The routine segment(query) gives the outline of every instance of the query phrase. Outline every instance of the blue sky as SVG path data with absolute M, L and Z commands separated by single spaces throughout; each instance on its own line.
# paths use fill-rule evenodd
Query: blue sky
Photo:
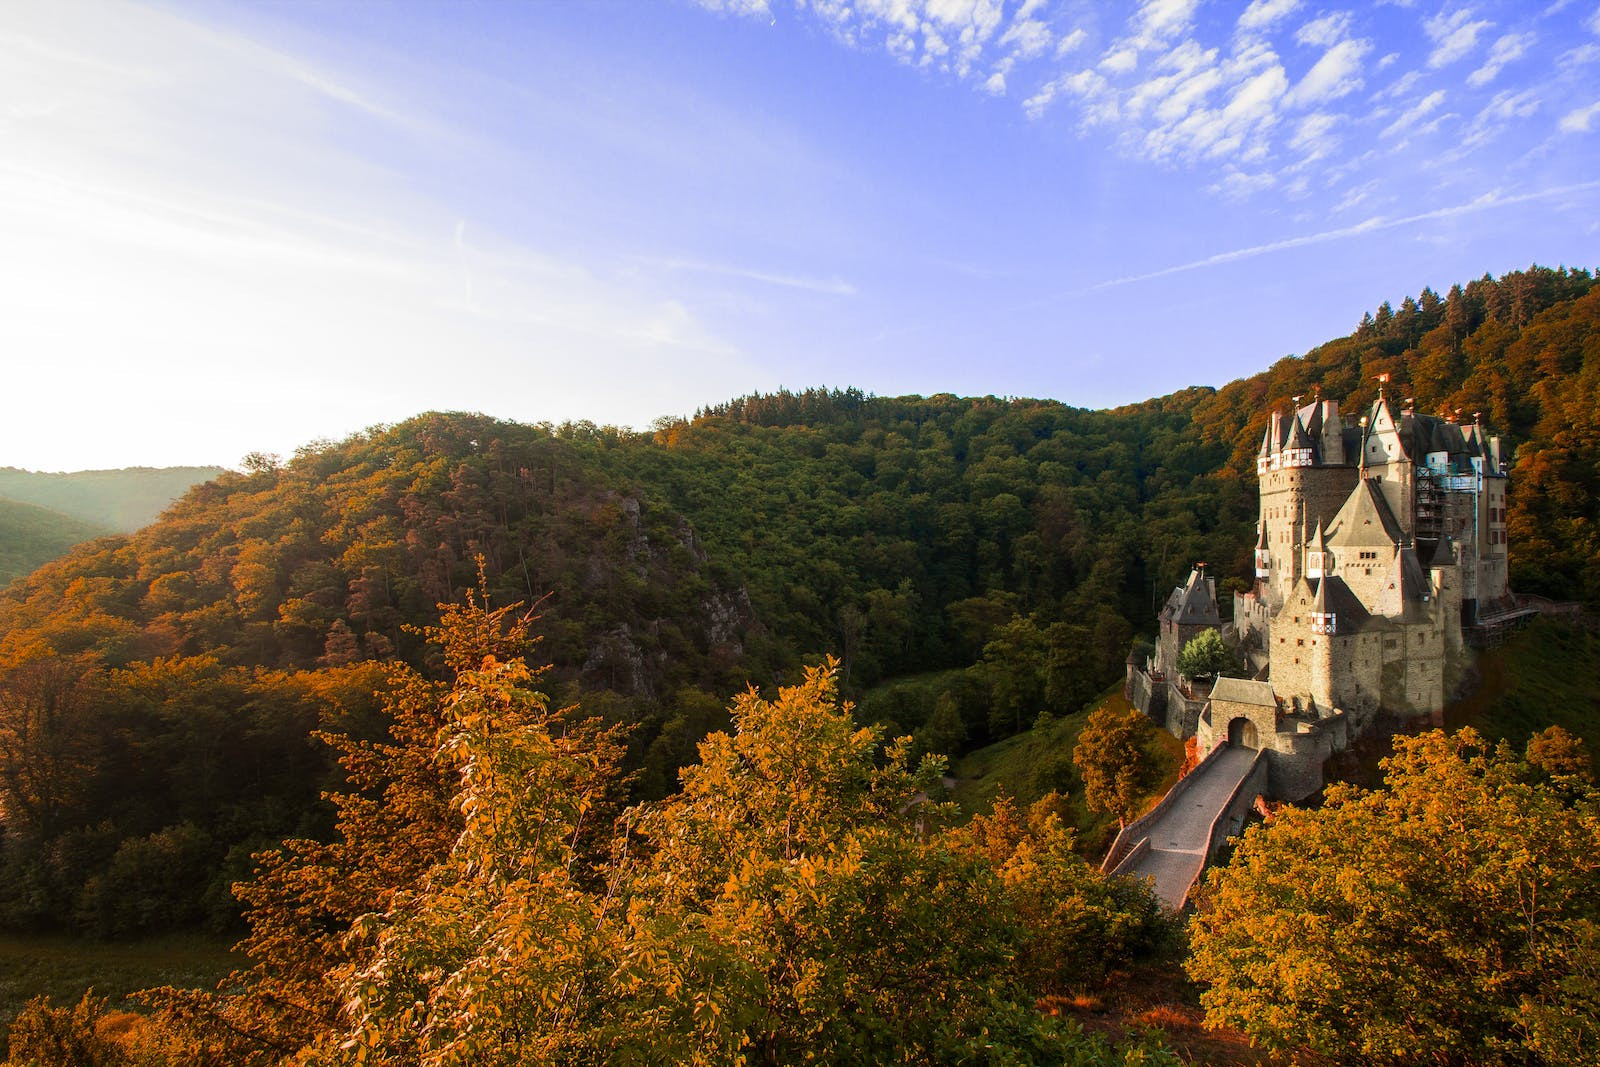
M 644 3 L 298 4 L 46 2 L 0 5 L 0 342 L 13 401 L 0 425 L 0 465 L 50 469 L 237 461 L 249 451 L 281 452 L 430 409 L 473 409 L 524 421 L 581 419 L 637 426 L 752 390 L 854 385 L 876 392 L 1029 395 L 1097 408 L 1235 378 L 1347 331 L 1378 302 L 1536 263 L 1595 267 L 1600 251 L 1600 4 L 1453 2 L 1344 6 L 1304 0 L 1099 5 L 1045 0 L 716 0 Z

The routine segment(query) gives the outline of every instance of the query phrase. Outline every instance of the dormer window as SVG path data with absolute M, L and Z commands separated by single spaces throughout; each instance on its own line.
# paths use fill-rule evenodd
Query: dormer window
M 1312 465 L 1312 449 L 1306 448 L 1297 448 L 1295 449 L 1285 449 L 1282 453 L 1282 465 L 1286 467 L 1302 467 Z

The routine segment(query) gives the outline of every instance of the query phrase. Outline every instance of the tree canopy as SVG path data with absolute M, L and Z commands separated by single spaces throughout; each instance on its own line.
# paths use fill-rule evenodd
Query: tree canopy
M 1213 678 L 1240 671 L 1240 666 L 1237 654 L 1223 640 L 1220 631 L 1213 629 L 1207 629 L 1186 643 L 1179 652 L 1177 659 L 1177 667 L 1180 674 L 1190 678 Z
M 1192 929 L 1191 975 L 1207 986 L 1201 997 L 1210 1023 L 1237 1026 L 1271 1049 L 1307 1048 L 1340 1063 L 1408 1063 L 1543 1064 L 1594 1063 L 1600 1043 L 1600 939 L 1600 795 L 1584 777 L 1568 774 L 1569 759 L 1550 755 L 1565 744 L 1530 745 L 1532 761 L 1465 730 L 1397 739 L 1382 788 L 1368 791 L 1336 784 L 1319 810 L 1287 809 L 1245 833 L 1229 864 L 1208 874 Z
M 328 846 L 298 841 L 267 857 L 249 886 L 252 966 L 207 996 L 166 989 L 157 998 L 196 1054 L 226 1063 L 432 1064 L 798 1062 L 1172 1064 L 1177 1060 L 1153 1044 L 1117 1050 L 1035 1010 L 1043 989 L 1079 988 L 1160 945 L 1165 927 L 1146 887 L 1106 879 L 1070 851 L 1070 831 L 1042 807 L 1021 824 L 1004 811 L 960 831 L 947 827 L 952 811 L 924 794 L 944 768 L 936 756 L 912 763 L 909 738 L 886 744 L 880 728 L 858 725 L 837 693 L 837 663 L 816 667 L 769 699 L 750 689 L 730 706 L 731 730 L 707 737 L 675 796 L 621 810 L 618 735 L 571 708 L 553 711 L 517 651 L 526 633 L 507 612 L 476 605 L 448 613 L 434 634 L 456 674 L 450 686 L 397 685 L 389 692 L 397 727 L 381 746 L 334 739 L 362 792 L 339 795 L 339 837 Z

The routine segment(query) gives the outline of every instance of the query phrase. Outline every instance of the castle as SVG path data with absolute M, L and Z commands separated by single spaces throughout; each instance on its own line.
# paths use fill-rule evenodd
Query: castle
M 1343 417 L 1336 401 L 1320 399 L 1271 415 L 1258 455 L 1259 502 L 1253 588 L 1234 597 L 1232 625 L 1221 622 L 1213 580 L 1199 566 L 1165 603 L 1155 655 L 1143 664 L 1129 658 L 1128 695 L 1135 704 L 1179 737 L 1193 737 L 1200 757 L 1224 743 L 1267 751 L 1271 794 L 1299 800 L 1321 787 L 1324 761 L 1371 726 L 1380 709 L 1402 717 L 1442 713 L 1451 663 L 1475 630 L 1519 613 L 1507 587 L 1506 474 L 1499 441 L 1479 424 L 1417 414 L 1408 403 L 1397 407 L 1381 393 L 1357 420 Z M 1209 687 L 1178 674 L 1178 653 L 1195 635 L 1218 628 L 1242 660 L 1244 678 L 1222 677 Z

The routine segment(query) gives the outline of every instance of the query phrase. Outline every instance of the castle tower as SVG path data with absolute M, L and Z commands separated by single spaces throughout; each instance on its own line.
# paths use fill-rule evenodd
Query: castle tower
M 1300 407 L 1296 397 L 1296 408 L 1287 415 L 1273 411 L 1258 455 L 1259 497 L 1258 537 L 1256 571 L 1261 599 L 1269 610 L 1276 611 L 1305 572 L 1305 549 L 1315 527 L 1326 523 L 1345 500 L 1356 480 L 1354 468 L 1346 461 L 1352 450 L 1336 402 L 1319 400 Z

